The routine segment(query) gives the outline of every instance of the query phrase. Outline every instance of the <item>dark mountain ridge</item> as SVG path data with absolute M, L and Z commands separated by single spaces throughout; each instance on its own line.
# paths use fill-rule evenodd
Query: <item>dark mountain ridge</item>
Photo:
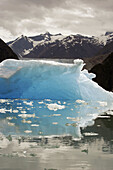
M 18 57 L 8 45 L 1 39 L 0 40 L 0 62 L 1 62 L 6 59 L 18 59 Z

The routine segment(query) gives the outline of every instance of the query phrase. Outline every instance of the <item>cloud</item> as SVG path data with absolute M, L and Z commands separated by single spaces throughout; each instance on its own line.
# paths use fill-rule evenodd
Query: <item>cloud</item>
M 0 37 L 4 37 L 4 35 L 2 36 L 3 32 L 7 31 L 7 40 L 11 39 L 9 38 L 18 36 L 21 34 L 30 35 L 35 35 L 40 33 L 44 33 L 45 31 L 49 31 L 53 33 L 57 33 L 60 32 L 66 34 L 76 33 L 87 34 L 91 35 L 91 34 L 95 35 L 99 33 L 102 33 L 113 28 L 113 24 L 112 20 L 113 16 L 113 5 L 112 0 L 78 0 L 25 0 L 0 0 L 0 25 L 2 29 L 0 29 L 1 30 Z
M 111 0 L 83 0 L 84 3 L 89 6 L 95 9 L 102 10 L 106 11 L 105 12 L 109 10 L 109 11 L 113 11 L 113 1 Z

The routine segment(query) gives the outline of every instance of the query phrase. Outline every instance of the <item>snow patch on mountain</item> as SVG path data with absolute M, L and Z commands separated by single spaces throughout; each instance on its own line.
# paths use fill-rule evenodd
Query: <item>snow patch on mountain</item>
M 98 37 L 99 43 L 103 43 L 105 46 L 108 42 L 109 44 L 112 40 L 113 42 L 113 32 L 106 32 L 106 33 L 101 35 L 101 36 Z

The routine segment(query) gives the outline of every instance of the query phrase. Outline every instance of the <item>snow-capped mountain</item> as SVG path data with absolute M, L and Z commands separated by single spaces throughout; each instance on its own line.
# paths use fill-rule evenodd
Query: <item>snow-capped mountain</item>
M 48 32 L 44 33 L 46 34 L 42 34 L 35 36 L 31 37 L 21 36 L 15 40 L 7 43 L 13 50 L 18 56 L 22 56 L 24 58 L 78 58 L 91 57 L 96 55 L 104 46 L 106 44 L 112 41 L 113 39 L 113 32 L 106 32 L 106 34 L 99 37 L 96 37 L 92 36 L 92 37 L 80 35 L 81 34 L 74 35 L 64 36 L 61 34 L 57 34 L 53 35 Z
M 24 55 L 24 51 L 28 51 L 26 50 L 30 51 L 30 49 L 33 49 L 34 45 L 33 47 L 33 43 L 32 39 L 29 38 L 23 35 L 22 35 L 15 40 L 8 43 L 7 43 L 17 55 L 23 56 Z
M 28 54 L 37 46 L 38 46 L 54 42 L 57 38 L 57 41 L 59 38 L 59 40 L 63 38 L 64 37 L 60 34 L 53 35 L 48 32 L 44 33 L 46 34 L 41 34 L 36 36 L 30 37 L 29 37 L 22 35 L 15 40 L 7 43 L 13 50 L 14 52 L 15 50 L 15 53 L 21 56 L 23 56 Z
M 99 42 L 104 44 L 105 45 L 111 42 L 112 40 L 113 42 L 113 32 L 106 32 L 106 33 L 101 35 L 101 36 L 98 37 Z

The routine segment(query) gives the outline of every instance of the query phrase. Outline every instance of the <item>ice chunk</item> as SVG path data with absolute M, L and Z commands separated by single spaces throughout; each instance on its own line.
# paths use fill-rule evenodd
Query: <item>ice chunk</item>
M 58 105 L 57 103 L 53 103 L 51 104 L 47 104 L 48 109 L 51 110 L 57 111 L 58 110 L 64 109 L 66 107 L 63 105 Z
M 92 77 L 94 77 L 94 74 L 90 74 L 85 70 L 82 71 L 84 64 L 82 60 L 78 59 L 74 61 L 74 64 L 58 63 L 58 62 L 42 60 L 18 60 L 9 59 L 4 61 L 0 64 L 0 98 L 4 99 L 7 98 L 12 98 L 33 99 L 44 99 L 71 100 L 81 100 L 85 101 L 89 100 L 96 101 L 94 100 L 104 101 L 113 100 L 113 93 L 108 92 L 103 89 L 96 83 L 92 81 Z M 32 102 L 30 103 L 26 103 L 26 105 L 28 104 L 32 106 Z

